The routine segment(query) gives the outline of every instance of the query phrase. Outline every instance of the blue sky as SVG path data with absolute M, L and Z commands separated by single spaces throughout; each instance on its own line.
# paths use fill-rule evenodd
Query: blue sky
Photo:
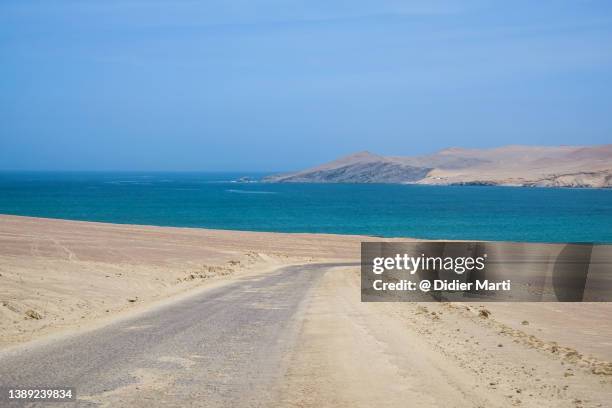
M 354 151 L 367 150 L 382 154 L 409 155 L 429 153 L 448 146 L 489 147 L 507 144 L 599 144 L 612 142 L 612 2 L 606 1 L 329 1 L 270 1 L 106 0 L 102 1 L 2 0 L 0 7 L 0 169 L 65 170 L 291 170 L 317 164 Z

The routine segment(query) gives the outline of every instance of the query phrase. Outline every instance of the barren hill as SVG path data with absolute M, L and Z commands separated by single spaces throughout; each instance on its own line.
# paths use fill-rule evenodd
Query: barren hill
M 515 145 L 489 149 L 477 149 L 449 148 L 430 155 L 406 157 L 392 156 L 382 156 L 366 152 L 361 152 L 312 168 L 296 172 L 269 176 L 263 181 L 272 182 L 364 183 L 403 183 L 453 185 L 498 185 L 554 187 L 588 187 L 601 188 L 612 187 L 612 144 L 596 146 L 525 146 Z

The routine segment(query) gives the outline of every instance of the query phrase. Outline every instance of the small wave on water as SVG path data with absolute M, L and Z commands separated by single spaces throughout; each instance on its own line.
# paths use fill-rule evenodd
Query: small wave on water
M 104 182 L 105 184 L 124 185 L 152 185 L 153 183 L 149 181 L 126 180 L 116 180 L 114 181 L 108 181 Z
M 230 193 L 247 194 L 277 194 L 277 192 L 271 191 L 267 191 L 249 190 L 229 189 L 225 190 L 225 191 Z

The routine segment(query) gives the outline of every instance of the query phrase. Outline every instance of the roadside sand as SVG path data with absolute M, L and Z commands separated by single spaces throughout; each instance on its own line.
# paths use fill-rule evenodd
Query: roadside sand
M 51 333 L 88 324 L 97 320 L 115 316 L 220 279 L 234 279 L 246 274 L 263 273 L 278 266 L 316 261 L 358 259 L 360 243 L 365 237 L 316 234 L 282 234 L 109 224 L 46 219 L 0 215 L 0 348 L 23 342 Z
M 495 311 L 483 317 L 480 310 L 488 310 L 489 305 L 457 303 L 360 303 L 359 274 L 355 268 L 339 268 L 326 274 L 306 304 L 298 349 L 286 360 L 287 372 L 280 385 L 280 407 L 303 407 L 398 407 L 402 406 L 441 407 L 608 407 L 612 398 L 612 364 L 603 360 L 586 356 L 583 352 L 514 331 L 495 319 Z M 610 330 L 610 320 L 598 312 L 612 311 L 610 304 L 603 304 L 591 318 L 584 311 L 597 310 L 594 304 L 583 304 L 569 310 L 580 310 L 585 320 L 579 326 Z M 550 315 L 548 311 L 540 315 L 537 305 L 529 309 L 521 309 L 512 319 L 528 316 L 541 327 L 548 327 L 542 318 Z M 598 350 L 592 345 L 602 340 L 596 336 L 583 336 L 579 345 L 585 349 Z M 572 332 L 575 320 L 569 318 L 565 330 Z

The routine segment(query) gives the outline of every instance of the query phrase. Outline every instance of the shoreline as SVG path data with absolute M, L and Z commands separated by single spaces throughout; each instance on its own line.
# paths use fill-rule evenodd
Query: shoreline
M 338 238 L 345 237 L 352 239 L 360 239 L 364 241 L 397 241 L 401 240 L 414 241 L 428 241 L 483 242 L 517 243 L 539 245 L 556 245 L 569 243 L 576 244 L 612 245 L 612 241 L 541 241 L 519 240 L 473 239 L 434 237 L 403 236 L 395 235 L 391 236 L 379 235 L 357 234 L 348 234 L 328 232 L 286 232 L 267 230 L 256 230 L 234 229 L 211 228 L 203 226 L 181 226 L 150 224 L 142 224 L 86 220 L 25 215 L 0 213 L 0 219 L 4 217 L 10 217 L 35 220 L 41 220 L 58 221 L 102 225 L 109 225 L 130 227 L 137 228 L 155 228 L 185 230 L 201 230 L 220 233 L 267 234 L 293 236 L 317 236 Z M 584 190 L 581 187 L 576 189 Z

